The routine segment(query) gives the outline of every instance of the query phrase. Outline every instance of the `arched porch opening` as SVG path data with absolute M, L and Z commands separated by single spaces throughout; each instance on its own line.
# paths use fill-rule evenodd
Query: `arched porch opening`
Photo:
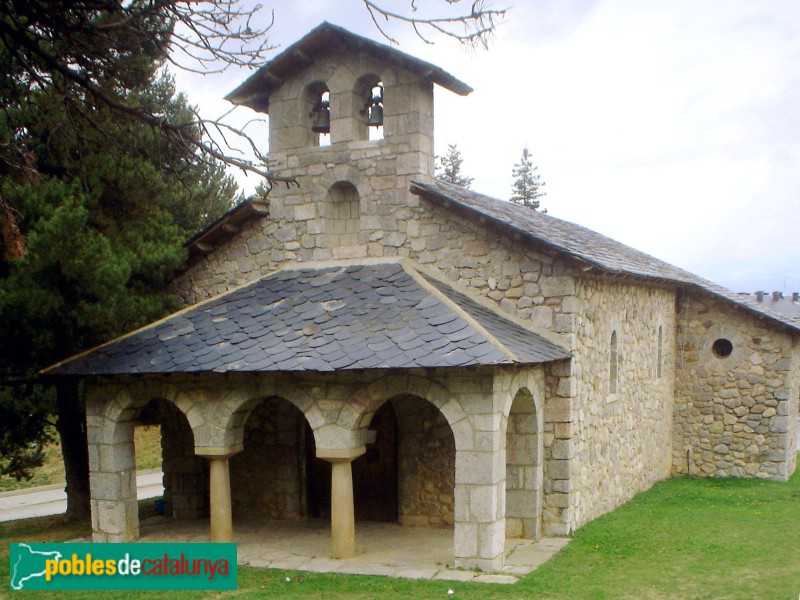
M 453 527 L 455 511 L 455 440 L 450 425 L 439 409 L 426 399 L 410 394 L 399 394 L 386 401 L 373 415 L 369 428 L 374 434 L 373 442 L 367 444 L 367 452 L 353 462 L 353 471 L 356 514 L 363 520 L 396 521 L 405 526 L 420 527 Z M 382 477 L 384 489 L 376 493 Z
M 532 394 L 524 388 L 518 391 L 513 400 L 507 421 L 506 446 L 506 538 L 518 538 L 537 539 L 541 532 L 542 494 L 542 453 L 541 416 L 538 412 Z
M 209 514 L 207 468 L 203 460 L 194 454 L 194 438 L 192 429 L 184 413 L 173 402 L 158 397 L 148 396 L 133 399 L 129 397 L 122 402 L 113 404 L 104 414 L 100 424 L 93 415 L 88 429 L 93 537 L 95 541 L 112 542 L 135 541 L 139 536 L 136 429 L 146 427 L 160 429 L 160 466 L 163 472 L 164 498 L 164 515 L 173 519 L 197 519 Z
M 193 432 L 185 414 L 171 402 L 160 399 L 154 399 L 144 406 L 139 414 L 137 430 L 158 425 L 160 431 L 161 461 L 164 490 L 163 500 L 164 506 L 164 514 L 174 519 L 197 519 L 207 517 L 209 513 L 208 494 L 209 485 L 207 461 L 195 454 Z M 135 439 L 146 440 L 145 436 L 135 436 Z M 139 455 L 138 448 L 135 454 Z
M 304 415 L 294 404 L 280 397 L 271 397 L 263 400 L 253 407 L 244 423 L 243 450 L 229 458 L 231 494 L 233 517 L 240 520 L 261 519 L 298 519 L 307 515 L 306 494 L 306 465 L 309 443 L 313 448 L 313 436 Z

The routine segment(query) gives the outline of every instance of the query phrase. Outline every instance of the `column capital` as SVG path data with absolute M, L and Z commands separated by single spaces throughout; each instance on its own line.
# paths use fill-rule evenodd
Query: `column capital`
M 316 451 L 317 458 L 333 463 L 350 462 L 362 455 L 366 452 L 366 445 L 353 448 L 335 449 L 324 449 L 318 448 Z
M 232 446 L 216 447 L 195 447 L 195 454 L 201 456 L 210 460 L 217 459 L 229 458 L 234 455 L 243 450 L 243 444 L 237 444 Z

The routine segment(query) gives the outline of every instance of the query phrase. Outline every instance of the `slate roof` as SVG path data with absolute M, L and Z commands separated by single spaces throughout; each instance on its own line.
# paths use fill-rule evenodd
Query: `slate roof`
M 610 274 L 621 274 L 661 282 L 684 285 L 718 297 L 758 316 L 800 332 L 800 323 L 765 306 L 751 302 L 721 286 L 584 227 L 516 204 L 477 193 L 455 185 L 437 181 L 433 185 L 415 181 L 411 185 L 411 192 L 441 205 L 451 203 L 472 213 L 479 215 L 566 254 L 589 266 L 596 267 Z
M 153 373 L 301 371 L 326 371 L 353 369 L 468 366 L 500 364 L 536 364 L 570 357 L 568 351 L 437 281 L 421 276 L 400 262 L 315 268 L 285 269 L 173 315 L 157 323 L 65 361 L 43 372 L 52 375 L 107 375 Z
M 420 74 L 430 81 L 464 97 L 473 91 L 471 87 L 437 66 L 402 52 L 392 47 L 352 33 L 345 29 L 324 21 L 298 41 L 287 48 L 253 74 L 233 91 L 224 98 L 235 104 L 244 105 L 260 112 L 269 113 L 269 96 L 291 76 L 312 63 L 316 54 L 336 52 L 336 46 L 343 45 L 359 48 L 364 48 L 372 54 L 389 62 Z

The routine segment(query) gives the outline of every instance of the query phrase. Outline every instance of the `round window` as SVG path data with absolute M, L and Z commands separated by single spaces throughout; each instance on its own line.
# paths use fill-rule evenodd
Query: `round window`
M 733 350 L 733 346 L 730 340 L 722 338 L 715 340 L 712 346 L 712 351 L 714 355 L 718 358 L 726 358 L 730 356 Z

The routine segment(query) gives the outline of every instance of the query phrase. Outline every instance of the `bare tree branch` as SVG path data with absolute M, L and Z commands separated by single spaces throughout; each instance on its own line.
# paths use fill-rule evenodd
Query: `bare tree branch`
M 24 105 L 37 89 L 49 87 L 59 90 L 73 119 L 91 121 L 93 107 L 101 107 L 142 122 L 163 134 L 165 144 L 191 149 L 197 161 L 217 160 L 265 178 L 270 186 L 279 183 L 291 185 L 294 181 L 275 175 L 269 162 L 246 132 L 224 123 L 222 119 L 202 119 L 196 114 L 194 122 L 176 125 L 166 117 L 129 103 L 126 93 L 137 74 L 136 69 L 169 64 L 190 72 L 209 74 L 236 68 L 260 68 L 270 50 L 269 34 L 275 23 L 274 12 L 241 0 L 0 0 L 0 92 L 0 109 Z M 446 16 L 424 16 L 415 0 L 409 0 L 408 11 L 387 10 L 379 0 L 361 0 L 379 32 L 390 42 L 397 43 L 386 26 L 393 21 L 410 26 L 420 39 L 432 44 L 432 35 L 442 35 L 470 47 L 486 47 L 493 31 L 506 12 L 485 7 L 485 0 L 441 0 L 444 6 L 458 6 L 463 1 L 469 1 L 469 10 Z M 24 165 L 6 139 L 0 147 L 0 168 L 19 169 Z M 241 148 L 247 148 L 255 159 L 247 160 Z
M 424 17 L 416 15 L 418 8 L 415 0 L 410 1 L 412 16 L 388 10 L 372 0 L 362 0 L 376 27 L 387 40 L 394 44 L 398 44 L 397 40 L 389 34 L 381 24 L 394 20 L 410 25 L 420 39 L 429 44 L 433 43 L 424 32 L 425 28 L 455 40 L 464 45 L 473 48 L 481 47 L 487 48 L 493 32 L 505 16 L 506 9 L 487 9 L 485 0 L 473 0 L 468 13 L 442 17 Z M 455 5 L 460 4 L 463 0 L 445 0 L 446 4 Z

